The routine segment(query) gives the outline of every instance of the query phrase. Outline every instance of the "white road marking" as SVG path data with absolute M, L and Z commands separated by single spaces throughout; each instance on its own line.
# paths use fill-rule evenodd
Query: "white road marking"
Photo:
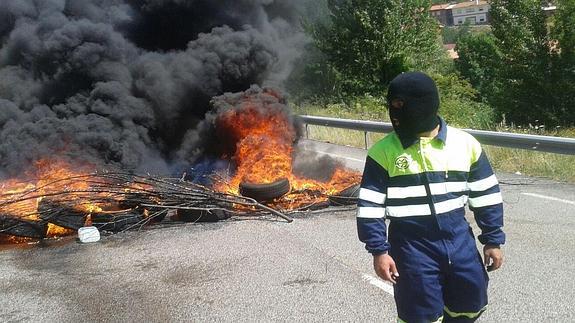
M 544 195 L 533 193 L 522 193 L 520 194 L 525 195 L 539 198 L 544 199 L 550 200 L 554 201 L 568 204 L 573 205 L 575 205 L 575 201 L 572 201 Z
M 389 284 L 371 275 L 363 273 L 362 275 L 364 280 L 365 280 L 371 284 L 381 289 L 387 293 L 393 296 L 394 295 L 394 291 L 393 287 Z

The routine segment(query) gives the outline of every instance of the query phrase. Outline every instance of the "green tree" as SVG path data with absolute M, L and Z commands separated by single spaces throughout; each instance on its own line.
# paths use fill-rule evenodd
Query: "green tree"
M 555 53 L 558 53 L 559 48 L 562 58 L 572 64 L 575 59 L 575 0 L 557 0 L 557 10 L 552 19 L 552 38 L 558 42 L 554 45 Z
M 540 6 L 540 0 L 493 0 L 490 9 L 493 33 L 497 40 L 497 46 L 502 54 L 501 76 L 499 80 L 502 85 L 504 95 L 497 97 L 497 101 L 493 102 L 501 113 L 505 113 L 509 120 L 521 123 L 540 121 L 551 122 L 554 114 L 548 105 L 549 101 L 552 96 L 551 72 L 550 43 L 547 30 L 546 17 Z
M 327 2 L 331 15 L 331 22 L 327 24 L 315 24 L 309 29 L 317 47 L 326 57 L 327 63 L 339 76 L 340 88 L 348 93 L 357 94 L 371 93 L 377 95 L 381 94 L 393 77 L 406 70 L 415 69 L 425 70 L 439 63 L 444 57 L 439 42 L 437 21 L 428 14 L 430 3 L 426 0 L 332 0 Z
M 493 109 L 484 103 L 480 102 L 477 98 L 478 94 L 476 90 L 472 87 L 470 83 L 453 73 L 443 74 L 431 73 L 430 75 L 436 82 L 440 95 L 440 106 L 439 113 L 449 124 L 461 127 L 480 129 L 488 129 L 493 128 L 494 120 L 494 116 Z
M 485 101 L 496 104 L 502 94 L 500 91 L 503 87 L 500 80 L 503 76 L 501 73 L 503 59 L 497 43 L 497 39 L 491 34 L 483 33 L 485 34 L 469 34 L 463 37 L 457 42 L 456 47 L 459 57 L 456 61 L 456 66 L 461 75 L 467 79 L 473 87 L 483 94 L 488 94 Z
M 507 120 L 520 124 L 535 123 L 544 123 L 547 125 L 574 124 L 574 106 L 575 88 L 574 67 L 572 58 L 573 46 L 573 16 L 575 12 L 573 0 L 558 0 L 559 12 L 550 23 L 543 11 L 539 0 L 492 0 L 490 10 L 493 36 L 476 36 L 463 38 L 458 44 L 459 61 L 457 65 L 460 72 L 481 92 L 481 96 L 501 114 L 506 116 Z
M 557 10 L 551 21 L 551 50 L 553 67 L 553 79 L 556 80 L 554 89 L 557 103 L 557 109 L 561 115 L 562 119 L 567 120 L 566 124 L 572 125 L 575 124 L 575 29 L 575 0 L 556 0 Z
M 444 44 L 452 44 L 457 43 L 458 40 L 470 34 L 470 21 L 466 21 L 462 26 L 453 26 L 449 27 L 447 26 L 443 27 L 441 32 L 442 38 Z

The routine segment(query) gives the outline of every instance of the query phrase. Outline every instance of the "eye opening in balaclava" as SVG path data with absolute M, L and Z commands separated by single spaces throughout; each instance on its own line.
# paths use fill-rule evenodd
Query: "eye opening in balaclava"
M 398 136 L 405 138 L 415 138 L 421 133 L 433 130 L 440 123 L 437 114 L 439 106 L 439 96 L 437 88 L 434 81 L 428 76 L 421 72 L 407 72 L 401 74 L 393 79 L 390 84 L 387 95 L 387 102 L 389 113 L 394 129 Z

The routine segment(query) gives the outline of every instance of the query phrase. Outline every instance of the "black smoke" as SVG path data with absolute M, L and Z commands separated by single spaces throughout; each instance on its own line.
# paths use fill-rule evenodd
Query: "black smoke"
M 74 161 L 87 161 L 102 165 L 112 165 L 137 171 L 168 172 L 171 166 L 194 158 L 194 147 L 189 147 L 190 138 L 208 110 L 211 97 L 226 93 L 246 90 L 253 84 L 281 86 L 301 48 L 307 41 L 300 27 L 300 7 L 304 0 L 146 0 L 1 0 L 0 5 L 0 176 L 15 176 L 40 158 L 56 156 Z

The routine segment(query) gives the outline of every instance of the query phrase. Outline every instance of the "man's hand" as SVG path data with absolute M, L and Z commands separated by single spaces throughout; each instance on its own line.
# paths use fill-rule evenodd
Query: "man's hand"
M 498 245 L 492 245 L 486 244 L 483 249 L 484 257 L 484 263 L 487 268 L 488 272 L 496 270 L 502 266 L 503 260 L 503 253 Z
M 395 263 L 392 257 L 386 253 L 384 254 L 377 255 L 373 257 L 374 263 L 374 269 L 377 275 L 381 278 L 394 284 L 396 283 L 396 280 L 399 276 Z

